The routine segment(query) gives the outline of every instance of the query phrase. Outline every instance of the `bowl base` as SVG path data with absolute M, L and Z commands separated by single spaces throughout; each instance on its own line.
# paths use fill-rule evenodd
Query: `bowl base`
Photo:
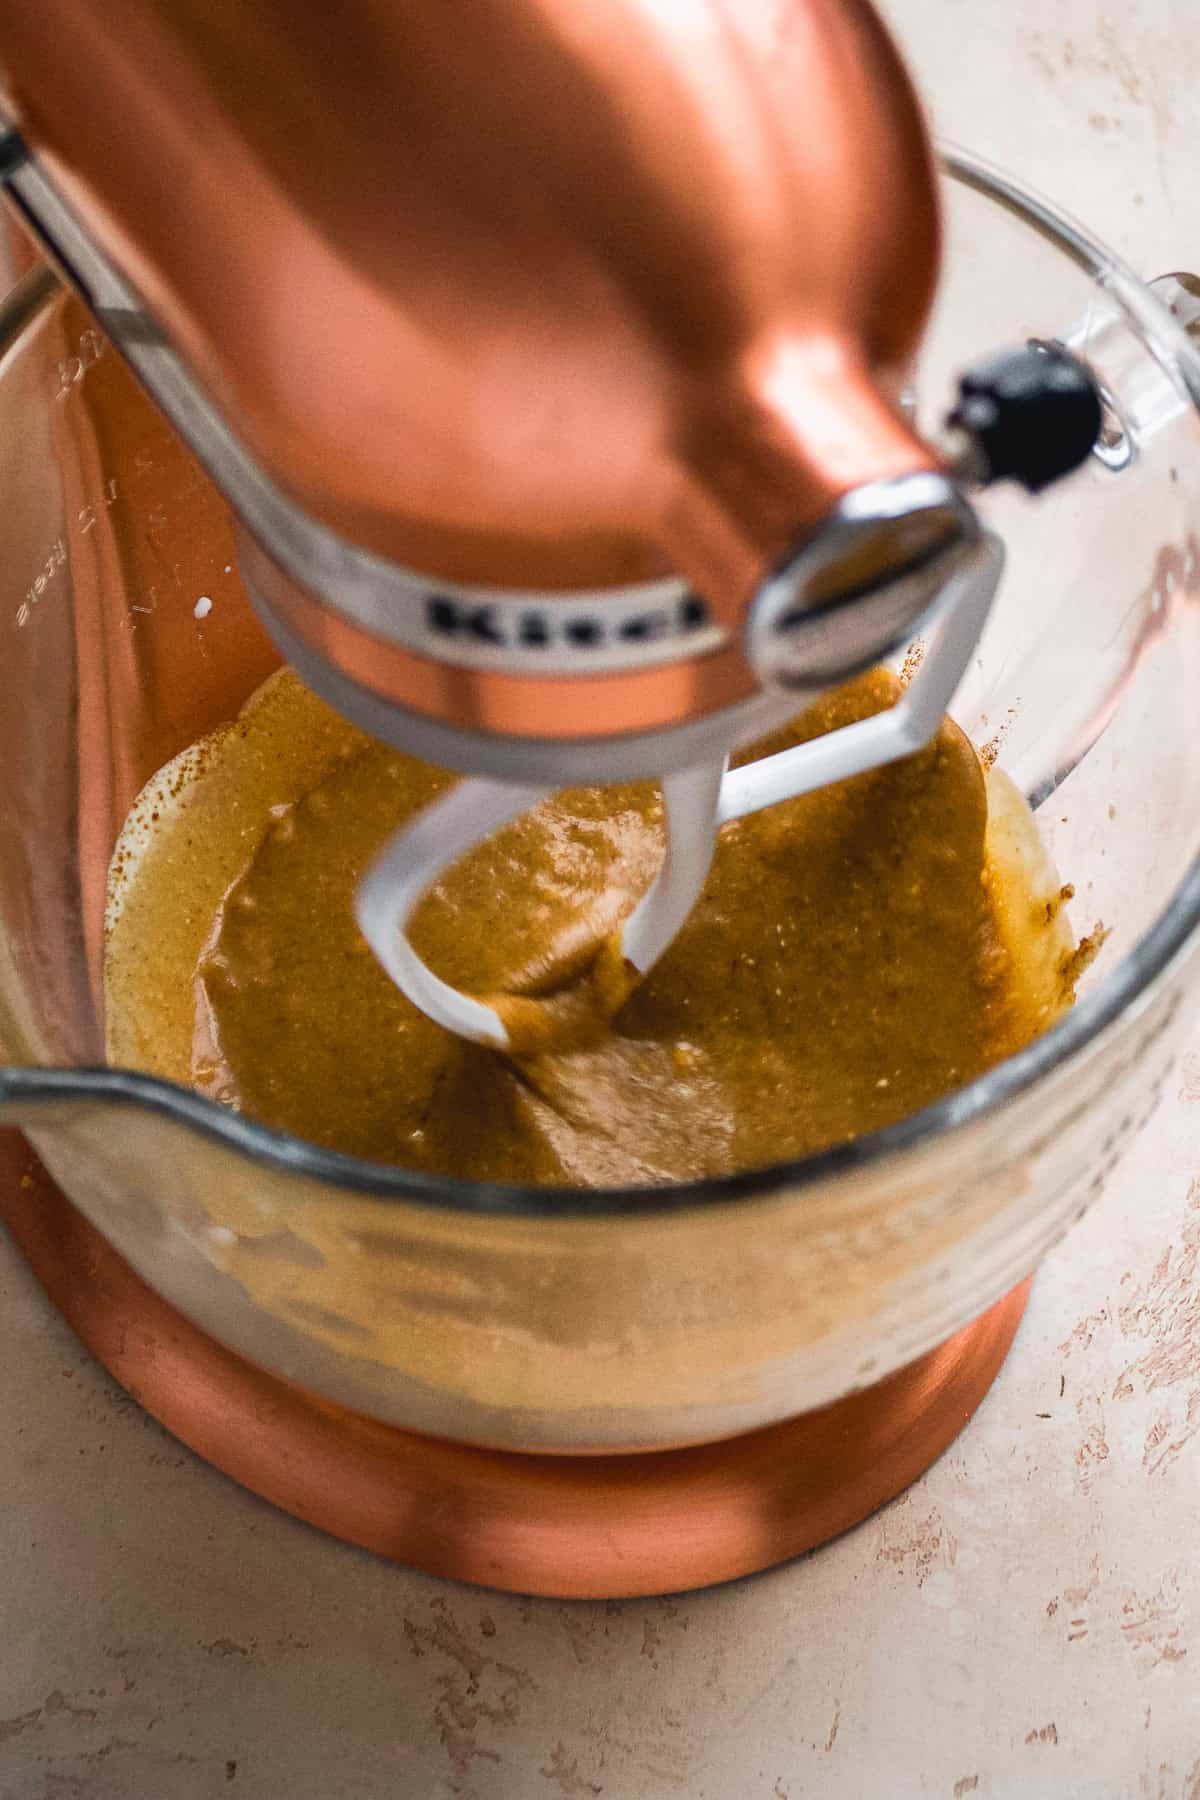
M 611 1598 L 689 1590 L 750 1574 L 808 1551 L 858 1523 L 913 1482 L 952 1442 L 983 1399 L 1005 1359 L 1027 1302 L 1028 1280 L 934 1351 L 872 1387 L 813 1412 L 726 1442 L 674 1451 L 616 1455 L 558 1456 L 495 1451 L 412 1434 L 326 1403 L 243 1360 L 203 1333 L 149 1288 L 68 1202 L 17 1132 L 0 1131 L 0 1214 L 49 1297 L 86 1347 L 148 1412 L 192 1450 L 257 1494 L 312 1525 L 390 1559 L 439 1576 L 515 1592 L 570 1598 Z

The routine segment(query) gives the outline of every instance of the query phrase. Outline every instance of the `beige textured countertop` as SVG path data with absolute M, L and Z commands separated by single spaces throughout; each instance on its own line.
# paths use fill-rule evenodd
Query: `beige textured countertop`
M 855 1533 L 813 1557 L 748 1583 L 680 1601 L 563 1605 L 485 1595 L 391 1568 L 298 1526 L 200 1464 L 144 1417 L 76 1347 L 5 1242 L 0 1244 L 0 1800 L 592 1800 L 774 1800 L 992 1796 L 1200 1798 L 1200 1050 L 1183 1065 L 1177 1088 L 1091 1215 L 1043 1269 L 1012 1358 L 986 1405 L 951 1452 L 912 1491 Z M 1086 0 L 896 0 L 890 8 L 933 94 L 942 129 L 1044 187 L 1151 274 L 1200 262 L 1200 38 L 1194 0 L 1138 0 L 1102 16 Z

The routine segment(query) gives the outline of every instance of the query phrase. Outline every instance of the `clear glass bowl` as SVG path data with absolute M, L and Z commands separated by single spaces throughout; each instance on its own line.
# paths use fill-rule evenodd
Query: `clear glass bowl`
M 441 1182 L 324 1153 L 160 1081 L 104 1067 L 100 978 L 105 870 L 128 804 L 153 770 L 238 707 L 276 661 L 240 590 L 225 507 L 77 304 L 45 274 L 28 277 L 0 310 L 0 641 L 5 681 L 0 717 L 0 1053 L 0 1119 L 21 1124 L 68 1195 L 153 1287 L 228 1346 L 316 1394 L 407 1427 L 484 1443 L 537 1450 L 626 1449 L 718 1439 L 821 1404 L 877 1379 L 941 1341 L 1024 1277 L 1098 1190 L 1126 1141 L 1149 1115 L 1175 1056 L 1197 984 L 1195 923 L 1200 912 L 1200 736 L 1192 725 L 1200 668 L 1200 551 L 1192 534 L 1200 500 L 1200 359 L 1189 340 L 1187 280 L 1144 286 L 1082 232 L 968 157 L 947 157 L 948 263 L 938 312 L 914 390 L 919 415 L 933 422 L 965 363 L 1028 337 L 1069 339 L 1094 359 L 1111 405 L 1101 452 L 1073 482 L 1036 503 L 1002 492 L 982 502 L 1010 551 L 1000 603 L 954 712 L 1033 800 L 1058 867 L 1076 885 L 1075 922 L 1111 931 L 1073 1012 L 1042 1039 L 974 1084 L 894 1128 L 819 1157 L 705 1185 L 638 1192 L 527 1191 Z

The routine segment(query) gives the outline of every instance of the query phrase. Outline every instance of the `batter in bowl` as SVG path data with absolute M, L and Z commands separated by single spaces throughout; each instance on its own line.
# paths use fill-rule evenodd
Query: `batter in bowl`
M 514 1060 L 448 1035 L 395 989 L 358 934 L 351 901 L 362 873 L 393 830 L 453 778 L 363 737 L 282 671 L 257 692 L 238 719 L 153 778 L 131 813 L 111 867 L 106 969 L 108 1047 L 111 1060 L 181 1081 L 269 1125 L 350 1154 L 481 1181 L 587 1186 L 656 1184 L 712 1176 L 805 1155 L 891 1123 L 966 1083 L 1037 1035 L 1071 1002 L 1078 962 L 1058 886 L 1022 800 L 951 722 L 916 756 L 725 826 L 703 897 L 673 946 L 607 1025 L 570 1049 Z M 662 851 L 658 790 L 647 784 L 560 793 L 463 860 L 428 896 L 412 927 L 415 946 L 453 984 L 476 991 L 544 994 L 579 978 L 596 946 L 651 879 Z M 896 677 L 877 670 L 825 698 L 753 756 L 869 715 L 895 700 Z

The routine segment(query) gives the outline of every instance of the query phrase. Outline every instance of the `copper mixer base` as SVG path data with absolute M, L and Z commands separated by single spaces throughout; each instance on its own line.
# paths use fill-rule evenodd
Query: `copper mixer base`
M 199 1455 L 262 1497 L 306 1522 L 385 1557 L 444 1577 L 517 1592 L 575 1598 L 646 1595 L 703 1587 L 761 1570 L 811 1549 L 853 1526 L 914 1481 L 953 1441 L 987 1393 L 1009 1350 L 1028 1298 L 1028 1280 L 940 1347 L 876 1385 L 820 1410 L 724 1443 L 662 1453 L 575 1457 L 505 1453 L 418 1436 L 331 1406 L 244 1361 L 187 1321 L 146 1285 L 62 1195 L 18 1133 L 0 1131 L 0 1213 L 50 1299 L 88 1349 L 149 1413 Z

